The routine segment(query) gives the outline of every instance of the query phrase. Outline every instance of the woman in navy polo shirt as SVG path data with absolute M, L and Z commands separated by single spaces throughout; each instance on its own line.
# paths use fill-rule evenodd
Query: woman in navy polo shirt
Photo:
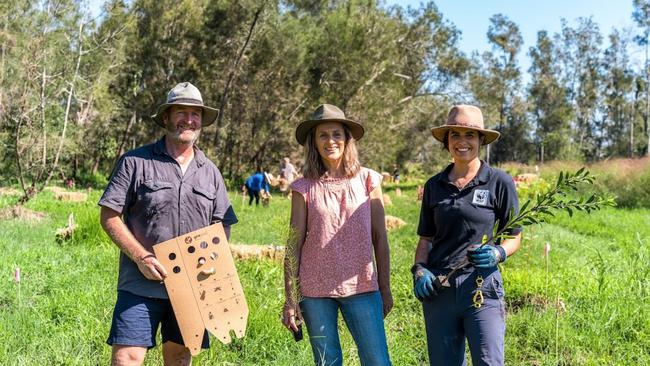
M 465 350 L 466 338 L 469 345 L 473 365 L 504 365 L 505 310 L 504 293 L 501 275 L 497 265 L 518 250 L 521 238 L 520 229 L 510 230 L 512 238 L 471 250 L 470 246 L 481 243 L 484 234 L 490 235 L 496 222 L 501 229 L 508 220 L 511 210 L 518 213 L 518 201 L 513 180 L 507 173 L 490 167 L 479 158 L 479 147 L 498 140 L 499 132 L 484 128 L 483 117 L 479 108 L 467 105 L 457 105 L 450 110 L 446 124 L 432 129 L 433 137 L 444 144 L 445 149 L 449 151 L 453 161 L 446 169 L 429 179 L 425 185 L 418 229 L 419 240 L 415 255 L 415 263 L 413 267 L 415 296 L 422 301 L 430 365 L 465 365 Z M 434 285 L 435 276 L 447 274 L 460 267 L 448 280 L 451 287 L 441 290 Z

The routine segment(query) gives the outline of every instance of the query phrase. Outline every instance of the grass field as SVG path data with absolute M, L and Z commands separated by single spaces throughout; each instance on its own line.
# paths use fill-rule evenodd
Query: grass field
M 508 307 L 506 346 L 506 365 L 650 365 L 650 209 L 608 209 L 588 215 L 579 214 L 570 219 L 563 213 L 546 225 L 527 228 L 521 250 L 502 266 Z M 70 203 L 55 201 L 52 192 L 44 192 L 26 205 L 30 209 L 47 213 L 48 217 L 38 222 L 13 219 L 0 222 L 0 365 L 104 365 L 109 363 L 110 348 L 105 344 L 116 294 L 118 250 L 99 228 L 97 202 L 100 192 L 93 191 L 87 203 Z M 266 260 L 237 262 L 250 309 L 246 338 L 225 346 L 212 338 L 212 347 L 196 358 L 196 365 L 311 365 L 311 352 L 307 341 L 296 343 L 280 323 L 279 315 L 283 301 L 281 263 Z M 395 306 L 386 323 L 390 353 L 394 365 L 427 365 L 425 334 L 419 302 L 412 296 L 410 267 L 416 242 L 415 231 L 419 209 L 414 190 L 405 190 L 400 198 L 390 190 L 393 205 L 386 212 L 407 221 L 406 226 L 389 234 L 391 248 L 392 284 Z M 232 202 L 241 221 L 232 230 L 232 243 L 278 244 L 289 215 L 289 201 L 276 195 L 269 208 L 243 206 L 241 196 L 232 195 Z M 54 239 L 55 228 L 65 226 L 69 212 L 74 212 L 79 229 L 72 240 L 59 245 Z M 342 336 L 346 365 L 358 364 L 353 343 L 346 330 Z M 146 365 L 162 365 L 158 348 L 147 356 Z M 15 267 L 22 268 L 22 280 L 18 284 L 12 279 Z M 9 205 L 16 196 L 0 196 L 0 207 Z M 552 247 L 548 261 L 543 256 L 545 242 Z

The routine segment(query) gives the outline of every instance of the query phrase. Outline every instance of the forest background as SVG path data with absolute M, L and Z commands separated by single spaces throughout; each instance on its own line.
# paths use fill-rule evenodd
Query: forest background
M 538 31 L 536 45 L 524 50 L 519 26 L 503 14 L 491 15 L 487 36 L 492 49 L 467 55 L 458 48 L 461 31 L 445 18 L 433 1 L 409 9 L 372 0 L 215 1 L 197 0 L 111 0 L 104 2 L 101 13 L 93 19 L 81 0 L 31 0 L 0 3 L 0 163 L 0 185 L 19 185 L 28 199 L 52 181 L 71 180 L 83 186 L 103 187 L 117 157 L 131 148 L 156 140 L 163 132 L 149 119 L 174 83 L 190 80 L 201 89 L 205 102 L 222 110 L 216 124 L 204 130 L 198 144 L 217 165 L 233 188 L 257 166 L 276 168 L 281 157 L 288 156 L 299 161 L 302 153 L 292 134 L 295 126 L 321 102 L 336 104 L 367 127 L 361 150 L 363 164 L 381 171 L 399 164 L 408 176 L 423 177 L 447 163 L 448 157 L 430 138 L 429 127 L 443 123 L 451 104 L 474 103 L 483 109 L 488 126 L 501 132 L 503 137 L 489 150 L 489 162 L 543 163 L 552 160 L 591 162 L 619 157 L 638 157 L 650 154 L 648 40 L 650 33 L 650 1 L 632 0 L 636 30 L 613 29 L 605 36 L 591 17 L 564 22 L 559 32 Z M 630 61 L 631 49 L 645 51 L 641 67 Z M 517 60 L 524 52 L 530 59 L 530 67 L 523 71 Z
M 448 162 L 448 154 L 430 137 L 429 128 L 442 123 L 451 104 L 472 103 L 482 107 L 488 127 L 500 130 L 504 137 L 491 147 L 489 161 L 512 173 L 540 166 L 540 180 L 517 188 L 522 202 L 548 188 L 562 170 L 575 171 L 585 164 L 598 178 L 588 190 L 616 195 L 618 207 L 590 214 L 556 215 L 546 225 L 527 228 L 522 249 L 502 268 L 507 287 L 507 363 L 514 365 L 650 365 L 650 256 L 648 220 L 650 212 L 650 158 L 648 37 L 650 33 L 650 1 L 632 0 L 635 29 L 614 29 L 604 35 L 593 18 L 570 19 L 555 33 L 539 31 L 535 45 L 525 50 L 519 26 L 504 14 L 487 14 L 489 50 L 467 54 L 459 48 L 461 33 L 432 2 L 410 9 L 371 0 L 325 1 L 109 0 L 96 17 L 86 11 L 82 0 L 0 1 L 0 215 L 0 271 L 5 277 L 0 282 L 0 365 L 93 365 L 111 356 L 105 343 L 115 298 L 118 250 L 99 226 L 97 201 L 117 157 L 125 151 L 160 138 L 164 132 L 148 118 L 176 82 L 189 80 L 199 87 L 207 104 L 222 109 L 218 122 L 204 130 L 198 144 L 217 164 L 233 189 L 259 164 L 276 173 L 279 160 L 286 155 L 299 164 L 302 153 L 292 134 L 295 126 L 323 101 L 339 105 L 368 128 L 360 149 L 363 165 L 382 171 L 401 165 L 403 182 L 383 186 L 393 205 L 386 205 L 387 214 L 404 219 L 404 227 L 390 230 L 392 287 L 396 306 L 385 322 L 392 359 L 396 365 L 427 365 L 426 346 L 420 303 L 413 297 L 410 271 L 420 205 L 416 185 Z M 269 260 L 243 260 L 236 262 L 251 311 L 246 338 L 227 345 L 216 342 L 196 360 L 201 365 L 309 365 L 312 359 L 308 342 L 295 343 L 277 317 L 283 303 L 281 262 Z M 233 244 L 283 245 L 291 202 L 276 195 L 268 208 L 249 207 L 244 196 L 231 189 L 230 198 L 241 221 L 233 231 Z M 77 192 L 90 197 L 84 202 L 61 201 L 52 185 L 75 182 Z M 345 359 L 353 365 L 358 357 L 348 332 L 342 332 Z M 66 222 L 77 227 L 68 239 L 54 236 Z M 150 352 L 146 364 L 161 364 L 160 352 Z M 531 65 L 524 69 L 517 61 L 526 55 Z

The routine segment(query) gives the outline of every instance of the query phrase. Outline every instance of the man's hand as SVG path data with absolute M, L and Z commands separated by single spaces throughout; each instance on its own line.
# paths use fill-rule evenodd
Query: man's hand
M 505 250 L 502 246 L 483 245 L 475 248 L 470 248 L 467 252 L 468 260 L 474 267 L 483 269 L 496 267 L 498 263 L 504 262 L 507 257 Z
M 413 288 L 414 294 L 420 301 L 426 298 L 436 297 L 438 293 L 434 285 L 435 278 L 433 274 L 421 264 L 415 264 L 412 269 L 414 282 Z
M 136 260 L 136 263 L 140 271 L 147 279 L 157 281 L 163 281 L 167 277 L 167 273 L 165 269 L 161 263 L 157 260 L 154 254 L 147 254 Z

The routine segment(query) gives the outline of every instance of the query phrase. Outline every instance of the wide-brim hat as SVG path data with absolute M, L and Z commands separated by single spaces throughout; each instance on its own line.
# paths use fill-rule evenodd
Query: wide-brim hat
M 189 82 L 183 82 L 178 84 L 168 92 L 166 102 L 159 106 L 156 113 L 151 117 L 159 126 L 164 127 L 163 115 L 167 109 L 174 105 L 191 106 L 201 107 L 203 111 L 201 127 L 206 127 L 214 123 L 219 114 L 219 110 L 208 106 L 204 105 L 202 97 L 199 89 Z
M 432 128 L 431 133 L 436 140 L 443 142 L 448 130 L 452 128 L 464 128 L 478 131 L 485 136 L 482 145 L 486 145 L 495 141 L 500 137 L 500 133 L 497 131 L 484 128 L 484 124 L 483 115 L 481 111 L 478 107 L 470 105 L 455 105 L 450 110 L 445 125 Z
M 295 136 L 297 141 L 300 145 L 304 145 L 310 130 L 319 124 L 327 122 L 338 122 L 348 127 L 352 136 L 355 140 L 360 140 L 363 136 L 365 132 L 364 127 L 358 122 L 347 118 L 342 110 L 335 106 L 330 104 L 322 104 L 312 113 L 309 119 L 302 122 L 296 127 Z

